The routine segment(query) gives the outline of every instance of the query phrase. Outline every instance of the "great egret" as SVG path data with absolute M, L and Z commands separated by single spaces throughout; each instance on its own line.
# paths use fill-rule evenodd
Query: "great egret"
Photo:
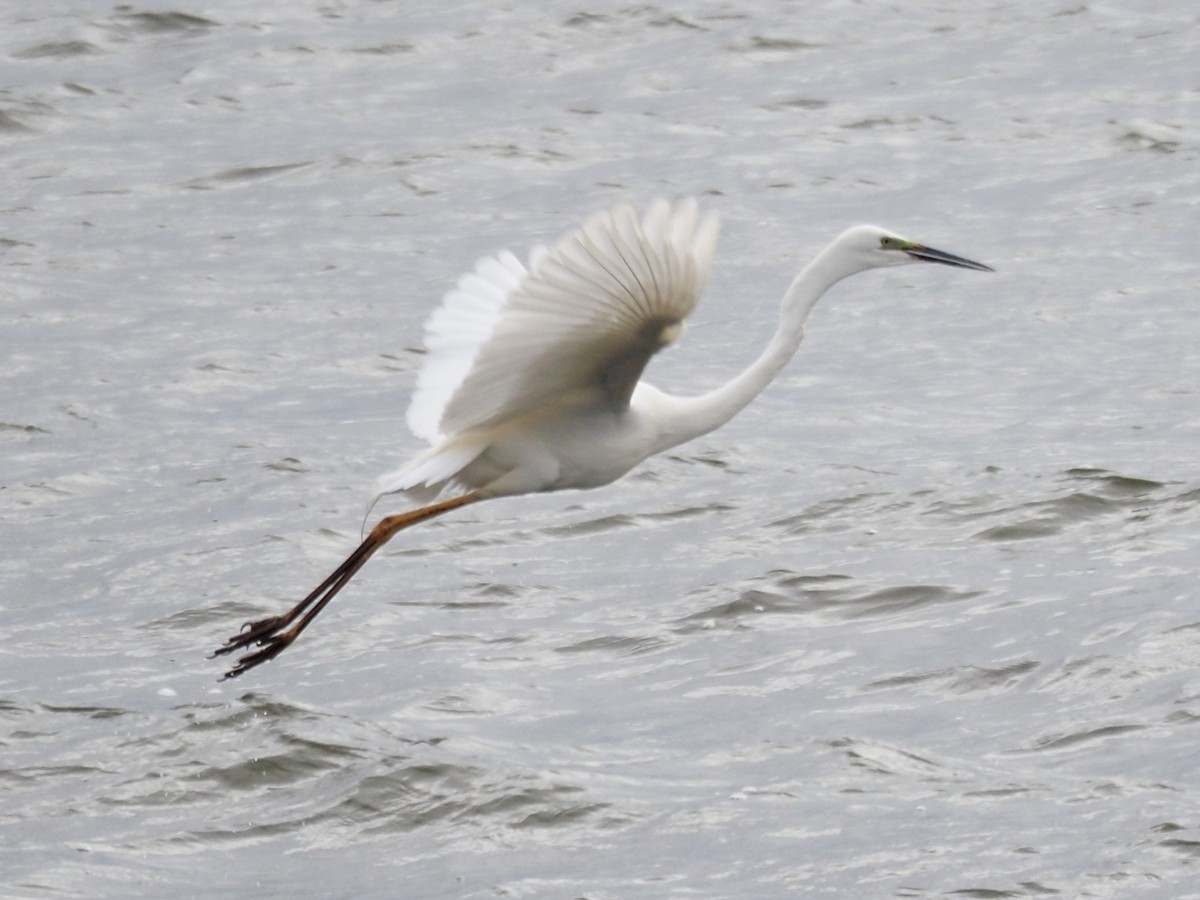
M 641 219 L 628 203 L 597 214 L 550 249 L 535 248 L 527 268 L 507 251 L 484 259 L 447 294 L 426 325 L 427 355 L 406 419 L 412 432 L 433 446 L 381 481 L 375 498 L 401 493 L 418 507 L 380 520 L 357 549 L 317 588 L 288 612 L 248 623 L 215 652 L 216 656 L 252 647 L 224 676 L 233 679 L 285 650 L 378 549 L 403 529 L 485 499 L 556 490 L 592 488 L 614 482 L 646 458 L 722 426 L 757 396 L 795 353 L 803 337 L 805 320 L 818 299 L 839 280 L 864 270 L 926 261 L 987 272 L 991 268 L 864 224 L 845 231 L 800 272 L 784 295 L 778 329 L 761 355 L 729 383 L 699 397 L 673 397 L 638 379 L 652 356 L 678 338 L 708 279 L 718 232 L 715 212 L 701 218 L 693 198 L 672 206 L 662 199 L 652 204 Z

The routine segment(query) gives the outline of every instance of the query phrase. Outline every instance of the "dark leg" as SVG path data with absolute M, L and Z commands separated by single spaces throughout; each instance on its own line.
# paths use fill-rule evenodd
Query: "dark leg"
M 286 613 L 247 623 L 239 633 L 229 638 L 211 656 L 224 655 L 253 646 L 260 648 L 243 656 L 223 675 L 225 679 L 234 678 L 255 667 L 272 659 L 288 647 L 332 599 L 353 577 L 372 555 L 399 531 L 484 498 L 479 493 L 473 492 L 396 515 L 385 517 L 377 523 L 363 542 L 338 568 L 304 599 Z

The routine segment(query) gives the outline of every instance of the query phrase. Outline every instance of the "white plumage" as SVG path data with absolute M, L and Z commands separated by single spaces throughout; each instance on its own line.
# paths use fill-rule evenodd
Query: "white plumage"
M 826 290 L 846 276 L 869 269 L 922 261 L 986 270 L 986 266 L 907 240 L 873 226 L 858 226 L 843 233 L 802 270 L 784 294 L 778 330 L 758 358 L 724 386 L 696 398 L 667 395 L 639 379 L 651 356 L 679 337 L 708 280 L 718 231 L 716 214 L 700 216 L 694 199 L 674 205 L 655 201 L 641 219 L 627 203 L 597 215 L 549 249 L 534 250 L 528 268 L 507 251 L 482 260 L 445 297 L 426 325 L 427 355 L 407 417 L 411 430 L 432 447 L 380 482 L 378 495 L 400 492 L 418 508 L 383 518 L 354 552 L 322 583 L 287 613 L 251 622 L 216 651 L 219 655 L 254 646 L 225 676 L 234 677 L 276 656 L 294 640 L 382 545 L 403 529 L 471 503 L 498 496 L 603 485 L 617 479 L 647 457 L 721 426 L 763 390 L 798 349 L 809 312 Z
M 433 449 L 380 481 L 377 495 L 408 491 L 415 500 L 433 498 L 487 449 L 496 427 L 569 402 L 575 418 L 585 411 L 618 412 L 625 410 L 644 367 L 653 354 L 677 338 L 707 284 L 719 227 L 715 212 L 700 218 L 695 200 L 686 200 L 674 208 L 660 199 L 639 219 L 634 207 L 624 203 L 593 217 L 550 249 L 534 248 L 528 269 L 508 251 L 483 259 L 448 292 L 425 326 L 426 359 L 406 419 L 413 433 L 434 445 Z M 467 477 L 461 486 L 481 488 L 485 485 Z M 548 484 L 528 489 L 544 489 L 561 485 Z

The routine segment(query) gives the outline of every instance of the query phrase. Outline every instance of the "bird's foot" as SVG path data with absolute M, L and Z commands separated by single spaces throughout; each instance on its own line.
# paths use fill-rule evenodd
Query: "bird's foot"
M 291 622 L 292 618 L 287 615 L 277 615 L 245 623 L 241 631 L 227 639 L 223 645 L 215 650 L 210 658 L 228 654 L 254 646 L 261 648 L 242 657 L 235 666 L 224 674 L 223 680 L 236 677 L 248 670 L 275 657 L 294 641 L 296 633 L 283 631 Z
M 232 679 L 261 664 L 269 661 L 286 649 L 297 637 L 298 632 L 293 629 L 277 633 L 270 633 L 251 640 L 260 648 L 241 657 L 232 668 L 225 672 L 221 680 Z M 231 638 L 226 645 L 216 651 L 213 656 L 230 652 L 237 646 L 249 646 L 249 643 L 233 644 L 234 638 Z M 252 627 L 263 623 L 252 623 Z
M 227 654 L 254 644 L 260 644 L 290 624 L 291 618 L 286 615 L 277 615 L 245 623 L 240 631 L 226 640 L 222 646 L 215 650 L 210 658 Z

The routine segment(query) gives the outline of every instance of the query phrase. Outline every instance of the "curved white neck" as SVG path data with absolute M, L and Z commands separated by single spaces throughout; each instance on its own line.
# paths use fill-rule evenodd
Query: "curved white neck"
M 837 282 L 862 268 L 843 258 L 835 252 L 839 242 L 835 241 L 806 266 L 792 282 L 783 299 L 778 328 L 765 349 L 753 363 L 728 383 L 708 393 L 694 397 L 664 397 L 666 408 L 661 411 L 662 443 L 660 449 L 677 445 L 722 426 L 758 396 L 794 355 L 804 336 L 804 324 L 817 301 Z

